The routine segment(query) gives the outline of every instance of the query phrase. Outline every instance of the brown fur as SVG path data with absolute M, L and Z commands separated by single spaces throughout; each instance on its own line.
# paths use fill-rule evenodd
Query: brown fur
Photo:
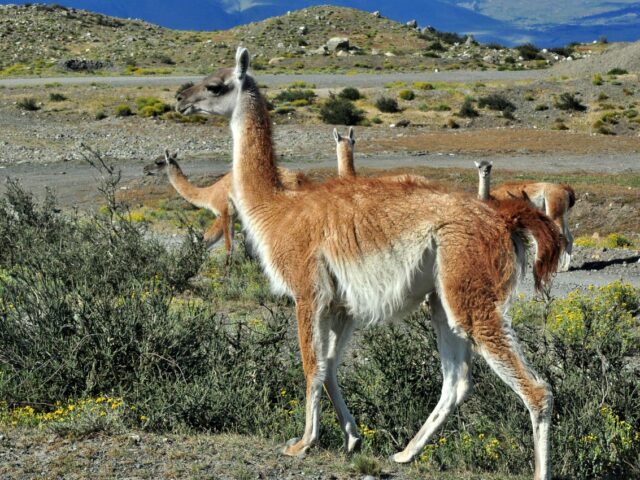
M 510 231 L 515 234 L 530 232 L 536 241 L 537 249 L 536 259 L 534 265 L 534 279 L 536 291 L 540 291 L 543 284 L 547 284 L 557 269 L 558 263 L 562 249 L 560 232 L 556 225 L 545 215 L 538 210 L 531 207 L 526 199 L 510 199 L 499 201 L 494 200 L 490 203 L 502 217 Z
M 167 174 L 171 183 L 181 197 L 195 206 L 208 209 L 218 216 L 205 232 L 203 238 L 206 244 L 212 245 L 218 241 L 222 235 L 224 242 L 225 250 L 228 256 L 232 249 L 232 232 L 235 215 L 230 212 L 229 203 L 233 180 L 233 173 L 229 172 L 216 178 L 211 185 L 204 187 L 198 187 L 192 184 L 183 172 L 174 154 L 167 163 L 164 156 L 156 158 L 155 162 L 145 167 L 144 171 L 149 174 L 167 168 Z M 311 182 L 303 172 L 295 172 L 279 166 L 278 170 L 282 183 L 289 189 L 299 189 Z
M 387 306 L 396 316 L 419 304 L 428 292 L 445 316 L 434 317 L 443 359 L 443 375 L 448 374 L 439 406 L 404 451 L 394 456 L 394 461 L 407 462 L 414 458 L 453 408 L 465 399 L 470 387 L 470 346 L 472 341 L 501 378 L 519 394 L 531 412 L 536 446 L 543 445 L 536 455 L 536 478 L 547 480 L 549 472 L 546 451 L 551 396 L 548 387 L 533 373 L 520 353 L 508 322 L 502 318 L 502 310 L 513 290 L 518 274 L 512 233 L 521 228 L 542 230 L 549 226 L 526 206 L 506 204 L 499 210 L 464 193 L 452 192 L 417 177 L 335 179 L 295 191 L 285 189 L 276 166 L 269 116 L 255 81 L 246 74 L 249 58 L 247 50 L 239 49 L 236 58 L 236 81 L 225 88 L 242 88 L 241 93 L 218 94 L 218 76 L 214 79 L 216 91 L 207 100 L 199 97 L 208 82 L 185 91 L 177 107 L 182 112 L 206 111 L 230 115 L 234 141 L 233 180 L 234 202 L 274 287 L 295 299 L 299 339 L 306 382 L 306 419 L 304 436 L 287 444 L 284 454 L 301 455 L 317 440 L 319 425 L 319 396 L 324 385 L 338 414 L 348 452 L 359 444 L 355 423 L 340 394 L 335 373 L 341 350 L 331 357 L 332 346 L 349 339 L 341 334 L 350 331 L 355 320 L 364 320 L 370 305 L 377 307 L 372 314 L 385 319 Z M 545 260 L 547 244 L 553 242 L 539 231 Z M 393 285 L 407 286 L 395 297 L 389 297 Z M 544 264 L 539 271 L 540 278 L 547 278 Z M 348 287 L 358 294 L 351 297 L 345 293 Z M 424 269 L 426 262 L 433 262 L 433 269 Z M 380 295 L 369 299 L 374 287 Z M 391 298 L 385 306 L 374 302 Z M 453 347 L 461 349 L 453 357 Z M 388 279 L 378 277 L 389 273 Z

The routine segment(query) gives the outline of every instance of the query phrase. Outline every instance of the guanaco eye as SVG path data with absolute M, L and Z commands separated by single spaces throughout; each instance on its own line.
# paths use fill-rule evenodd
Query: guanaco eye
M 213 85 L 208 85 L 206 86 L 207 90 L 215 95 L 217 95 L 221 94 L 224 90 L 224 85 L 220 84 L 217 84 Z

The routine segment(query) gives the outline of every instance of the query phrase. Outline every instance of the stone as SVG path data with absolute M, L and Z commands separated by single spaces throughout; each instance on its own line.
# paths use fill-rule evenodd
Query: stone
M 306 35 L 308 33 L 308 29 L 307 26 L 303 25 L 298 28 L 298 32 L 302 35 Z
M 467 37 L 464 44 L 467 47 L 474 45 L 475 41 L 473 35 L 467 35 Z
M 332 37 L 327 41 L 326 46 L 329 52 L 333 52 L 337 50 L 349 50 L 349 39 L 345 37 Z
M 346 51 L 344 50 L 340 50 L 336 52 L 336 56 L 343 57 L 347 56 L 350 54 Z
M 276 65 L 285 60 L 285 58 L 283 57 L 272 57 L 268 62 L 269 65 Z
M 393 57 L 397 56 L 393 53 L 388 51 L 383 54 L 387 57 Z
M 379 11 L 375 11 L 371 14 L 376 18 L 381 18 L 381 13 Z
M 310 52 L 311 54 L 322 55 L 328 55 L 329 52 L 328 51 L 327 47 L 323 45 L 317 49 Z
M 417 28 L 418 26 L 417 20 L 413 19 L 406 23 L 406 26 L 412 28 Z

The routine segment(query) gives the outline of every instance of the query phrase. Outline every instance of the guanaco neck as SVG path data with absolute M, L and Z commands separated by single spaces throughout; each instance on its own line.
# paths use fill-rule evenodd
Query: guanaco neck
M 479 177 L 478 198 L 481 200 L 488 200 L 490 196 L 490 175 L 483 175 L 482 172 L 479 172 Z
M 184 174 L 178 164 L 174 162 L 172 162 L 167 165 L 167 174 L 169 181 L 174 188 L 185 200 L 198 207 L 203 208 L 209 206 L 204 202 L 203 193 L 203 189 L 193 185 Z
M 356 176 L 354 165 L 354 160 L 353 149 L 351 145 L 346 141 L 341 141 L 337 143 L 338 171 L 339 177 L 352 177 Z
M 270 201 L 282 190 L 282 185 L 276 164 L 272 138 L 271 122 L 266 104 L 255 83 L 251 77 L 247 77 L 244 82 L 243 88 L 238 94 L 238 102 L 231 118 L 231 127 L 233 138 L 233 168 L 234 194 L 244 210 L 251 211 L 255 207 Z

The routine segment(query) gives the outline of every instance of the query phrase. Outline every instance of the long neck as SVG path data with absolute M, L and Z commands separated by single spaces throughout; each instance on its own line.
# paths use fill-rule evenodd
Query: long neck
M 177 163 L 172 163 L 167 166 L 167 172 L 168 178 L 171 184 L 175 189 L 185 200 L 198 207 L 203 208 L 208 206 L 206 200 L 206 189 L 200 188 L 193 185 L 184 174 Z
M 242 208 L 251 210 L 255 207 L 270 201 L 282 188 L 281 182 L 275 160 L 275 154 L 272 141 L 271 124 L 266 104 L 257 87 L 251 78 L 246 78 L 243 90 L 239 93 L 238 104 L 232 116 L 231 125 L 233 140 L 233 161 L 234 193 Z
M 484 176 L 480 173 L 479 178 L 478 198 L 481 200 L 488 200 L 490 195 L 490 176 L 488 175 Z
M 352 148 L 344 142 L 339 142 L 337 145 L 338 169 L 338 175 L 341 177 L 352 177 L 356 176 L 354 165 L 354 159 L 353 152 Z

